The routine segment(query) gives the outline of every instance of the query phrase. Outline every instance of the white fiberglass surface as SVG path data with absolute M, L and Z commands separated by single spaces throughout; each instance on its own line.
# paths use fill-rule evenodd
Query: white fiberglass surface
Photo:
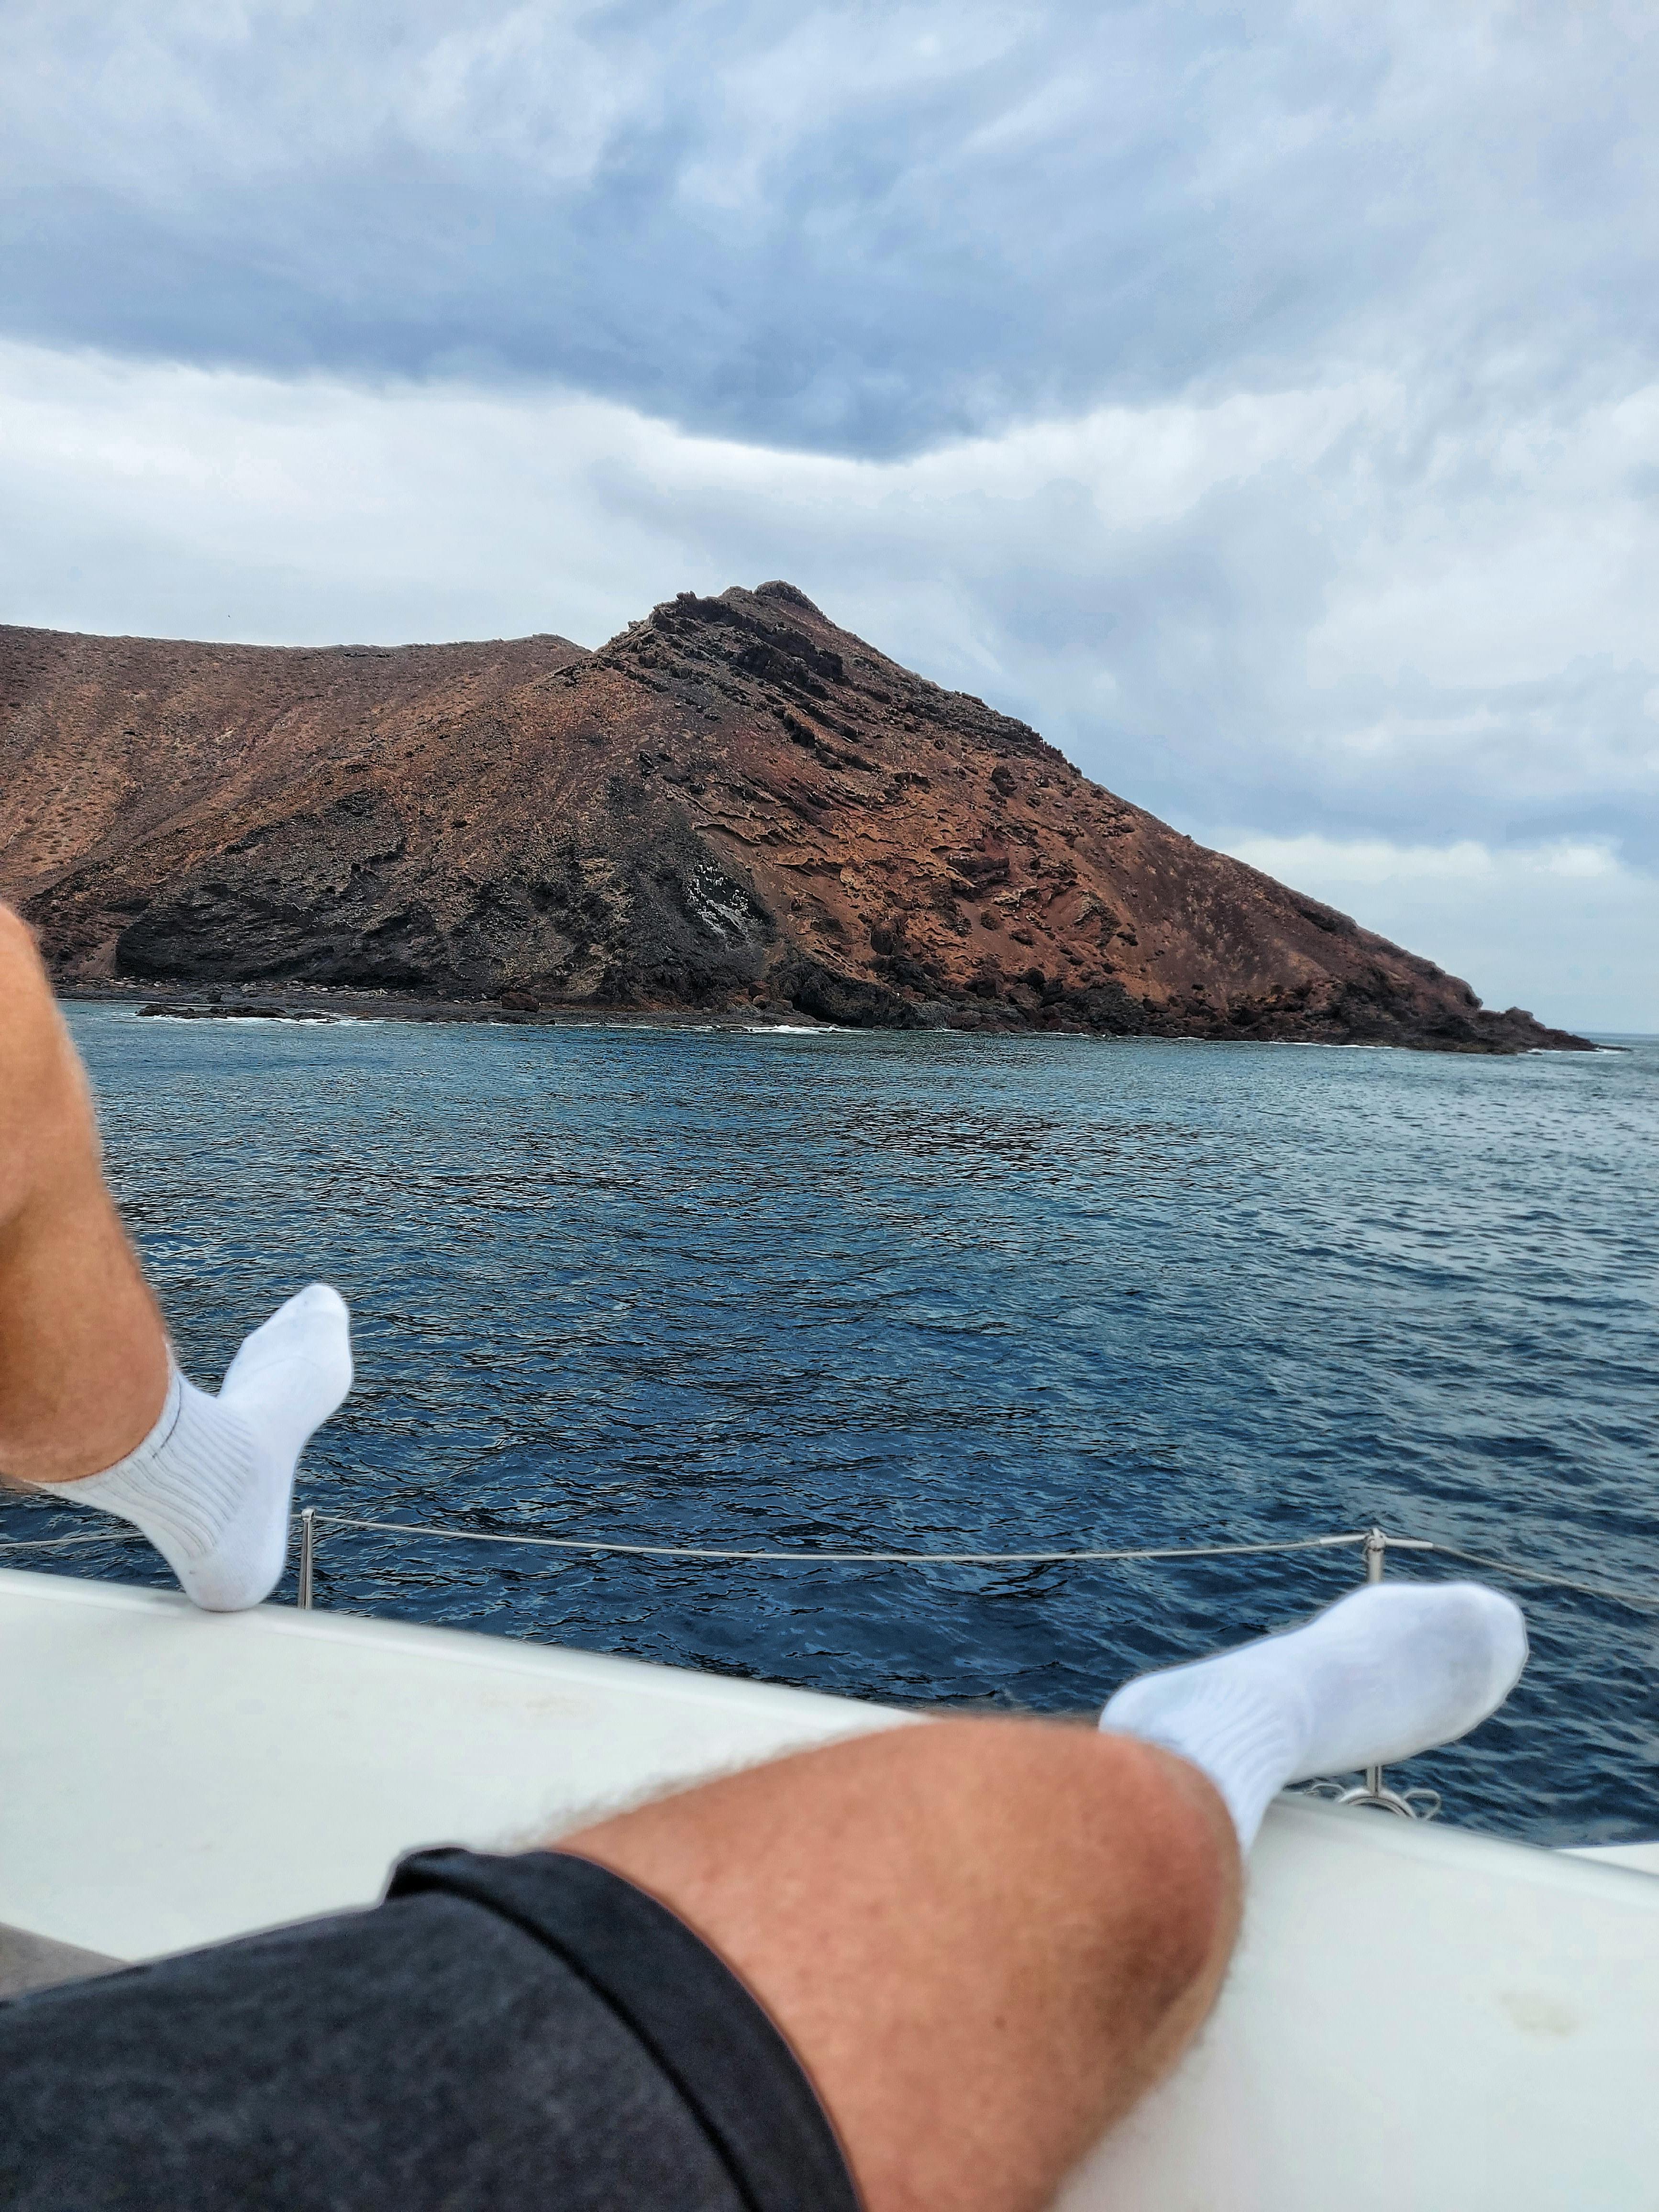
M 203 1614 L 172 1594 L 0 1571 L 0 1663 L 8 1688 L 0 1715 L 0 1921 L 130 1960 L 374 1899 L 396 1856 L 423 1844 L 522 1846 L 668 1782 L 758 1760 L 793 1745 L 892 1723 L 896 1716 L 848 1702 L 501 1638 L 270 1606 L 229 1617 Z
M 805 1693 L 443 1630 L 274 1608 L 215 1620 L 162 1593 L 0 1572 L 0 1920 L 130 1959 L 374 1899 L 396 1853 L 428 1841 L 525 1844 L 667 1782 L 751 1762 L 789 1747 L 898 1723 L 898 1713 Z M 1293 1799 L 1273 1808 L 1250 1866 L 1246 1930 L 1218 2012 L 1182 2065 L 1085 2164 L 1062 2196 L 1064 2212 L 1313 2212 L 1313 2208 L 1457 2207 L 1465 2212 L 1566 2212 L 1651 2204 L 1659 2159 L 1659 1881 L 1627 1868 Z
M 1271 1810 L 1251 1864 L 1244 1935 L 1218 2011 L 1177 2072 L 1095 2154 L 1063 2197 L 1060 2212 L 1601 2212 L 1654 2205 L 1659 2121 L 1650 2087 L 1659 2060 L 1659 1882 L 1651 1875 L 1470 1833 L 1284 1799 Z

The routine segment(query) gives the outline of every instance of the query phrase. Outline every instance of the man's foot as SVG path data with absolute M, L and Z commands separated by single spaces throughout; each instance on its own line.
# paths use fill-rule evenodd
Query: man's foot
M 1363 1588 L 1330 1607 L 1304 1626 L 1206 1660 L 1136 1678 L 1115 1694 L 1102 1714 L 1101 1727 L 1142 1737 L 1186 1758 L 1209 1776 L 1230 1808 L 1243 1848 L 1249 1849 L 1272 1796 L 1291 1782 L 1395 1762 L 1466 1735 L 1500 1705 L 1520 1676 L 1528 1653 L 1523 1615 L 1513 1601 L 1480 1584 L 1464 1583 L 1433 1587 L 1398 1583 Z
M 288 1546 L 291 1494 L 299 1455 L 312 1433 L 339 1407 L 352 1384 L 349 1311 L 334 1289 L 316 1282 L 291 1298 L 242 1343 L 215 1398 L 199 1390 L 174 1369 L 161 1417 L 145 1441 L 113 1468 L 81 1480 L 39 1486 L 53 1493 L 108 1510 L 139 1528 L 168 1562 L 191 1600 L 206 1610 L 234 1611 L 261 1603 L 280 1578 Z

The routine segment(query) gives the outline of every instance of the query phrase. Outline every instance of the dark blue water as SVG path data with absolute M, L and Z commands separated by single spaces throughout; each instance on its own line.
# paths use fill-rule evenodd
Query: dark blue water
M 1018 1549 L 1289 1537 L 1382 1524 L 1659 1595 L 1654 1417 L 1659 1409 L 1659 1052 L 1483 1060 L 1383 1052 L 1034 1038 L 164 1022 L 88 1006 L 71 1012 L 100 1100 L 113 1182 L 193 1374 L 210 1383 L 248 1326 L 313 1275 L 337 1283 L 355 1308 L 360 1387 L 307 1456 L 301 1498 L 348 1514 L 720 1546 Z M 1356 1555 L 1185 1565 L 972 1570 L 644 1563 L 336 1534 L 322 1550 L 319 1601 L 884 1698 L 1066 1711 L 1095 1704 L 1126 1674 L 1285 1622 L 1355 1577 Z M 1470 1742 L 1401 1771 L 1444 1792 L 1449 1818 L 1554 1841 L 1659 1833 L 1659 1613 L 1517 1586 L 1532 1621 L 1535 1660 L 1510 1705 Z M 6 1534 L 42 1533 L 74 1517 L 30 1500 L 0 1510 Z M 76 1571 L 163 1578 L 131 1551 L 75 1558 Z

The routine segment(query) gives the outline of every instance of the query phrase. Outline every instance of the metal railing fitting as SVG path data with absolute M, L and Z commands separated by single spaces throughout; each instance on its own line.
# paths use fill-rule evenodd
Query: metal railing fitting
M 316 1510 L 308 1506 L 301 1510 L 298 1516 L 300 1547 L 297 1581 L 296 1607 L 301 1609 L 314 1609 Z
M 1335 1800 L 1339 1804 L 1363 1806 L 1409 1820 L 1432 1818 L 1440 1801 L 1435 1796 L 1433 1809 L 1419 1814 L 1413 1798 L 1435 1796 L 1432 1792 L 1399 1793 L 1385 1786 L 1382 1765 L 1376 1764 L 1364 1769 L 1362 1784 L 1341 1791 Z M 1383 1579 L 1389 1540 L 1379 1526 L 1374 1526 L 1365 1533 L 1363 1544 L 1364 1582 L 1366 1585 L 1380 1584 Z

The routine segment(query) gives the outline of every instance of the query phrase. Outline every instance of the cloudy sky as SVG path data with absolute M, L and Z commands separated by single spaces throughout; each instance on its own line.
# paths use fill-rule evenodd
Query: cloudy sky
M 1655 278 L 1659 52 L 1645 5 L 1310 0 L 1304 3 L 745 5 L 745 1 L 9 0 L 0 25 L 5 284 L 0 290 L 0 619 L 77 629 L 299 642 L 562 632 L 593 644 L 672 591 L 786 577 L 898 658 L 1031 720 L 1101 781 L 1465 973 L 1486 1000 L 1602 1030 L 1659 1030 L 1659 292 Z

